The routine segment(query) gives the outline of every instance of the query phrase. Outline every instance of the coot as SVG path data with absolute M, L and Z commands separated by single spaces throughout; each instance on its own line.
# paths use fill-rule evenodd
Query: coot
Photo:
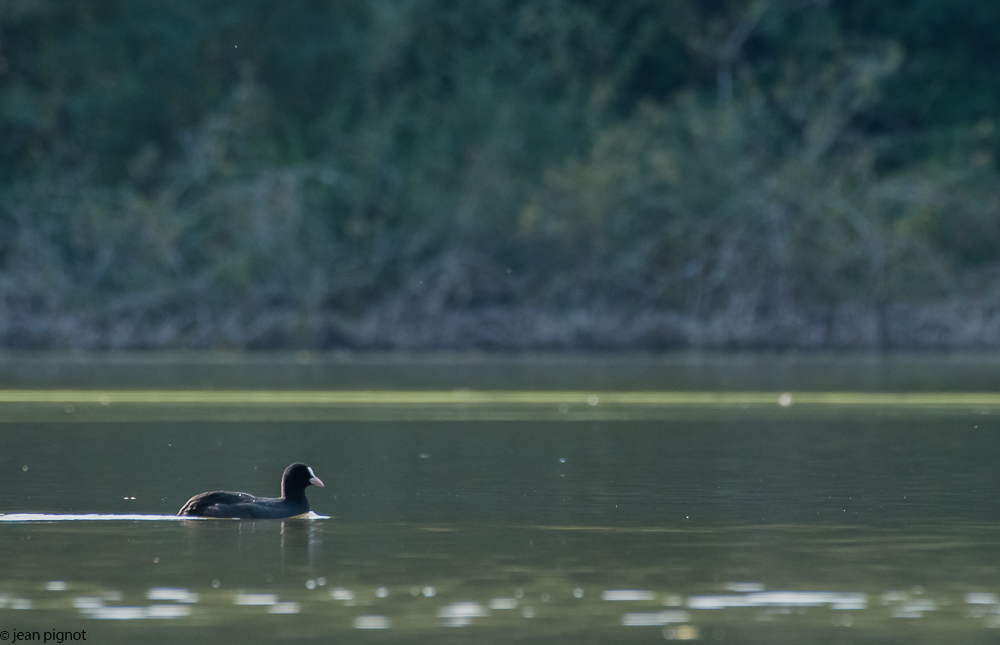
M 301 463 L 293 463 L 284 470 L 281 485 L 281 498 L 260 497 L 240 492 L 227 492 L 219 491 L 202 493 L 189 499 L 178 512 L 178 516 L 191 516 L 221 518 L 246 518 L 250 519 L 263 518 L 275 519 L 288 518 L 309 512 L 310 508 L 304 490 L 310 485 L 324 487 L 323 482 L 316 476 L 311 467 Z

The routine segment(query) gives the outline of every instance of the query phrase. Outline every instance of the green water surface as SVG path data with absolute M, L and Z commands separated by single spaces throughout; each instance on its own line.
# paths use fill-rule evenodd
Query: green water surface
M 998 363 L 982 357 L 628 357 L 92 356 L 10 356 L 0 360 L 0 626 L 0 633 L 86 632 L 86 642 L 471 642 L 606 643 L 684 640 L 729 643 L 989 643 L 1000 639 L 1000 523 Z M 307 490 L 314 512 L 329 519 L 266 521 L 139 519 L 134 515 L 171 515 L 194 493 L 222 488 L 275 496 L 283 467 L 294 461 L 307 461 L 327 486 Z

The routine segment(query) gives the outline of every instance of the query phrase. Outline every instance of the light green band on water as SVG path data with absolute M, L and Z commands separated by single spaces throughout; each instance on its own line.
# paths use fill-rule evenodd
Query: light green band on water
M 357 391 L 279 390 L 26 390 L 0 390 L 0 422 L 49 421 L 172 421 L 201 420 L 242 421 L 265 420 L 313 421 L 330 420 L 560 420 L 654 420 L 696 416 L 733 418 L 742 415 L 749 417 L 784 418 L 853 411 L 864 414 L 991 414 L 1000 412 L 1000 393 L 953 392 L 901 393 L 839 392 L 703 392 L 668 391 L 598 392 L 576 391 L 469 391 L 361 390 Z

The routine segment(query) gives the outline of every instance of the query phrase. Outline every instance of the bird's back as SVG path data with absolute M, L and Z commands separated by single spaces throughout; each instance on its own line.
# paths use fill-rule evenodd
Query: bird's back
M 253 495 L 239 492 L 235 493 L 231 492 L 214 491 L 198 494 L 191 498 L 183 505 L 178 514 L 183 516 L 220 517 L 237 517 L 226 513 L 230 507 L 251 502 L 256 499 Z
M 193 496 L 180 510 L 177 515 L 218 518 L 267 519 L 279 519 L 302 514 L 309 511 L 308 503 L 296 504 L 280 498 L 259 497 L 245 493 L 214 491 Z

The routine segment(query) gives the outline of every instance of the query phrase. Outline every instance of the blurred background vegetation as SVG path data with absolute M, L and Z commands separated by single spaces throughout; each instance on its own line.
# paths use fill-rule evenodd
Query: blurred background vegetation
M 4 0 L 0 5 L 0 346 L 11 348 L 329 348 L 660 349 L 677 347 L 803 349 L 1000 347 L 1000 142 L 996 120 L 1000 110 L 1000 3 L 969 0 L 359 0 L 350 2 L 246 0 Z

